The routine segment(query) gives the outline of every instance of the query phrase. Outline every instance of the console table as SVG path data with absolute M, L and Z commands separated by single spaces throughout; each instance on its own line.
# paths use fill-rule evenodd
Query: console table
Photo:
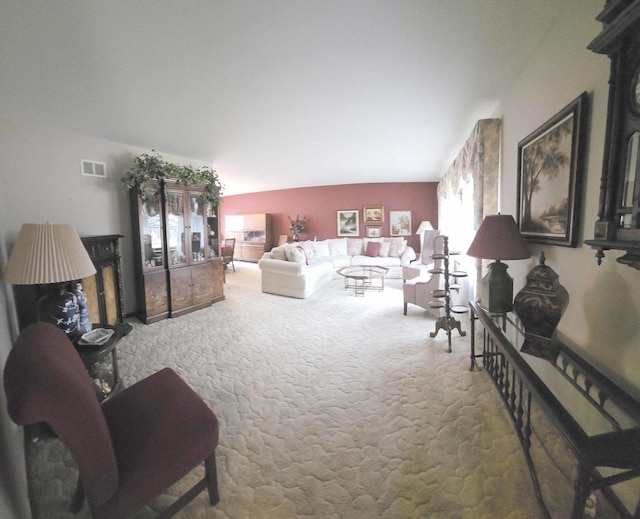
M 588 495 L 595 490 L 601 490 L 623 518 L 640 519 L 640 503 L 631 504 L 623 503 L 611 489 L 613 485 L 640 477 L 640 400 L 594 365 L 588 362 L 566 345 L 558 341 L 559 355 L 554 363 L 538 357 L 520 353 L 519 349 L 524 339 L 524 330 L 515 313 L 489 314 L 477 303 L 471 301 L 471 369 L 483 368 L 493 380 L 511 418 L 525 456 L 538 502 L 544 515 L 551 518 L 542 495 L 535 466 L 530 451 L 534 417 L 531 412 L 532 398 L 539 405 L 576 456 L 578 465 L 571 519 L 582 519 Z M 475 345 L 476 320 L 483 328 L 482 352 L 476 353 Z

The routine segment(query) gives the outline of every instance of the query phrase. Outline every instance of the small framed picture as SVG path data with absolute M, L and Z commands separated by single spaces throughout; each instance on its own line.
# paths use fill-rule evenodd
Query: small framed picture
M 364 223 L 373 223 L 384 222 L 384 207 L 379 205 L 374 206 L 364 206 L 363 211 L 363 219 Z
M 390 231 L 390 236 L 406 236 L 411 235 L 412 226 L 411 225 L 411 210 L 403 210 L 401 211 L 389 211 Z
M 367 226 L 366 231 L 366 237 L 371 238 L 376 238 L 381 237 L 382 233 L 382 226 L 380 225 L 370 225 L 372 226 Z
M 337 236 L 359 236 L 359 210 L 337 210 Z

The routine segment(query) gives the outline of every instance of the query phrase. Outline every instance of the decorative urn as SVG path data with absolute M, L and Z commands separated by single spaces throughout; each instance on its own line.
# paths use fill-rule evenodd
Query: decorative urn
M 520 351 L 540 357 L 555 362 L 558 354 L 557 347 L 554 343 L 556 328 L 569 302 L 569 295 L 565 288 L 559 283 L 557 273 L 550 267 L 545 265 L 545 255 L 541 253 L 539 265 L 533 268 L 527 276 L 526 286 L 516 295 L 514 302 L 514 310 L 520 319 L 524 327 L 525 337 Z

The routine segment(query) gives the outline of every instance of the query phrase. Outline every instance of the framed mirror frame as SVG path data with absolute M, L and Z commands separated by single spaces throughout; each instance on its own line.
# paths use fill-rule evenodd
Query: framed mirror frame
M 636 136 L 640 131 L 640 0 L 608 0 L 597 18 L 603 25 L 602 32 L 587 46 L 591 51 L 609 56 L 611 62 L 607 122 L 597 221 L 594 227 L 594 238 L 584 242 L 596 250 L 598 265 L 602 262 L 605 250 L 623 250 L 626 254 L 618 258 L 618 262 L 640 270 L 640 156 Z

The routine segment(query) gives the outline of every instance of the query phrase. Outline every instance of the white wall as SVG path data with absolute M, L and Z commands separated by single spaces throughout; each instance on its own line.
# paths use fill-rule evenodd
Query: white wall
M 119 179 L 130 168 L 134 155 L 151 151 L 117 143 L 0 119 L 0 175 L 5 202 L 3 212 L 6 223 L 4 238 L 5 244 L 9 251 L 15 241 L 22 223 L 40 223 L 45 222 L 73 224 L 80 235 L 124 234 L 121 247 L 126 311 L 130 313 L 136 311 L 136 306 L 130 212 L 128 195 L 122 191 Z M 93 160 L 106 163 L 108 177 L 104 179 L 81 175 L 80 159 Z M 201 167 L 203 163 L 185 158 L 159 152 L 169 161 Z
M 578 247 L 570 248 L 538 244 L 531 244 L 532 259 L 510 263 L 510 272 L 514 279 L 514 291 L 523 287 L 527 272 L 536 265 L 540 252 L 544 251 L 548 265 L 554 269 L 572 298 L 558 328 L 560 335 L 565 342 L 582 348 L 636 387 L 640 387 L 640 292 L 634 289 L 640 280 L 640 272 L 616 262 L 621 253 L 609 251 L 602 265 L 598 266 L 592 249 L 581 242 L 593 237 L 593 226 L 596 219 L 604 144 L 608 89 L 609 59 L 585 48 L 603 27 L 594 19 L 604 6 L 603 0 L 572 0 L 565 2 L 567 11 L 536 55 L 526 66 L 517 84 L 494 115 L 503 119 L 503 143 L 501 197 L 501 212 L 515 215 L 517 210 L 517 143 L 537 128 L 586 90 L 593 98 L 587 161 L 579 220 Z
M 4 284 L 0 284 L 0 461 L 0 517 L 8 519 L 18 519 L 30 517 L 27 495 L 26 478 L 23 450 L 23 439 L 22 428 L 14 424 L 9 418 L 6 412 L 3 373 L 6 359 L 12 345 L 12 336 L 15 330 L 11 330 L 10 322 L 16 320 L 9 318 L 8 314 L 11 304 L 8 299 L 11 295 Z M 0 240 L 0 264 L 3 268 L 6 263 L 7 253 L 4 240 Z M 7 219 L 3 217 L 0 221 L 0 236 L 5 235 Z M 5 207 L 5 198 L 4 191 L 0 191 L 0 207 Z
M 135 155 L 149 151 L 121 144 L 0 119 L 0 206 L 2 213 L 0 221 L 0 272 L 3 270 L 22 223 L 72 223 L 81 235 L 124 234 L 121 248 L 126 312 L 132 312 L 136 310 L 131 230 L 128 197 L 121 189 L 119 179 L 130 166 Z M 0 389 L 0 504 L 0 517 L 9 519 L 29 517 L 22 437 L 22 429 L 13 424 L 7 414 L 4 392 Z M 4 369 L 5 360 L 18 333 L 11 286 L 0 283 L 0 370 Z M 81 176 L 80 159 L 88 159 L 106 163 L 108 175 L 106 179 Z M 170 161 L 201 167 L 203 163 L 163 153 L 164 158 Z

